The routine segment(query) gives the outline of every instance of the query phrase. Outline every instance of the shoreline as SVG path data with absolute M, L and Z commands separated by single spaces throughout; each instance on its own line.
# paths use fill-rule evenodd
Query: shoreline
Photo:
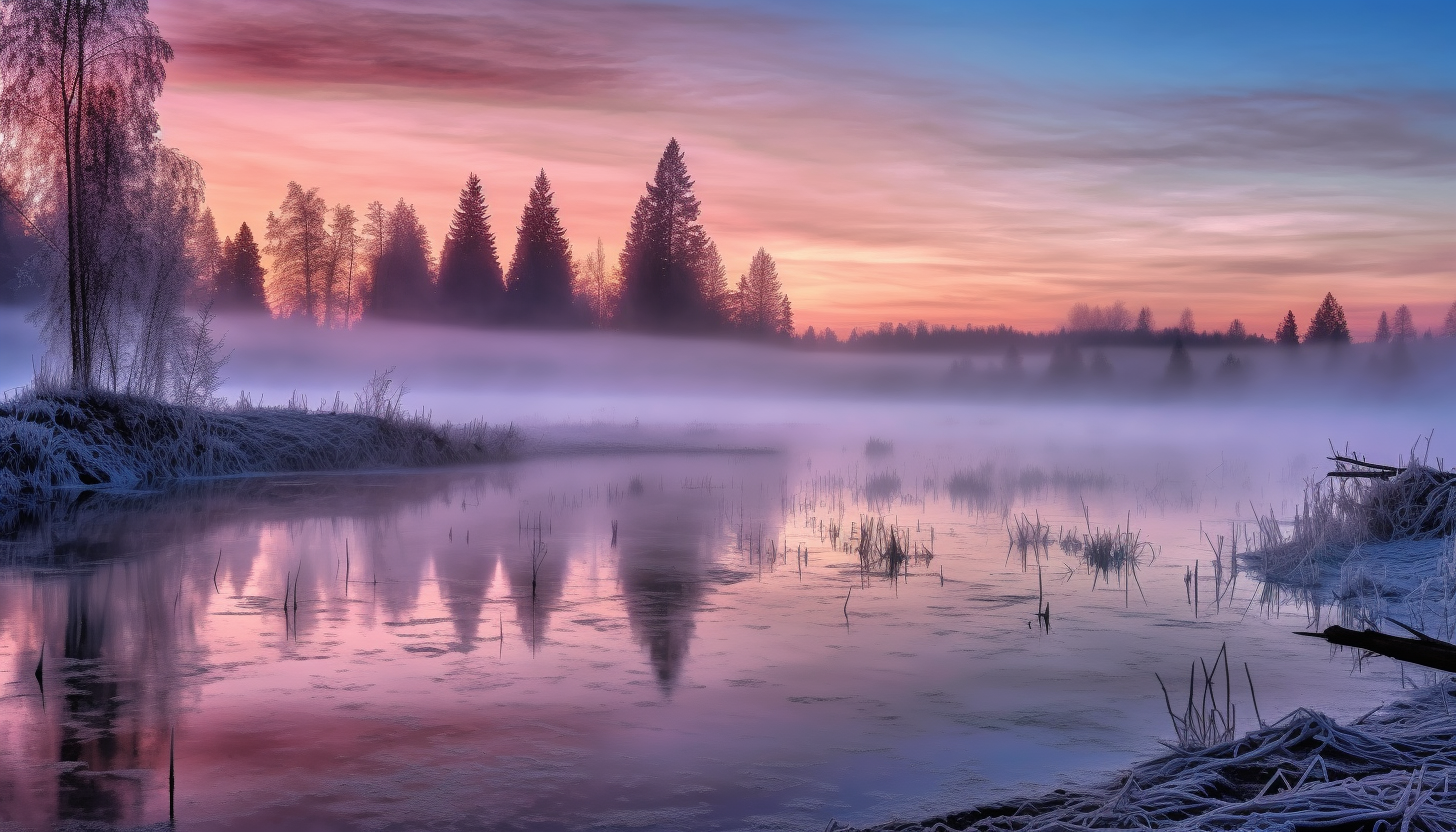
M 1382 821 L 1392 829 L 1438 830 L 1456 828 L 1456 793 L 1449 788 L 1456 771 L 1456 677 L 1404 695 L 1344 725 L 1321 713 L 1302 708 L 1241 737 L 1197 750 L 1170 748 L 1170 753 L 1144 761 L 1112 777 L 1101 787 L 1071 791 L 1058 788 L 1038 797 L 1004 800 L 917 821 L 892 821 L 860 828 L 831 821 L 824 832 L 964 832 L 1145 828 L 1191 830 L 1369 829 Z

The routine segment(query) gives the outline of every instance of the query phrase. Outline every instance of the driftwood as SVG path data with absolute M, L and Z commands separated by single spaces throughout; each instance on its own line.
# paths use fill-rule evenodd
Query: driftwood
M 1326 476 L 1332 478 L 1389 480 L 1408 469 L 1393 466 L 1372 463 L 1354 458 L 1338 455 L 1327 457 L 1341 466 L 1335 470 L 1327 472 Z M 1456 472 L 1446 471 L 1432 471 L 1431 476 L 1440 484 L 1456 479 Z
M 1435 639 L 1399 622 L 1390 622 L 1412 633 L 1416 638 L 1408 638 L 1390 635 L 1369 629 L 1358 631 L 1336 625 L 1328 627 L 1322 633 L 1295 632 L 1299 635 L 1321 638 L 1332 644 L 1356 648 L 1402 661 L 1442 671 L 1456 673 L 1456 644 Z

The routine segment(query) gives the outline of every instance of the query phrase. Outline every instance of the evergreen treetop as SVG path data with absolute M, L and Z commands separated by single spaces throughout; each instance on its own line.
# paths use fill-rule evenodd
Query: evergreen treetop
M 565 322 L 571 315 L 573 271 L 570 246 L 559 218 L 549 180 L 543 170 L 538 173 L 523 211 L 516 248 L 508 275 L 507 285 L 518 313 L 529 320 Z
M 1276 331 L 1275 339 L 1276 343 L 1287 346 L 1294 346 L 1300 344 L 1300 339 L 1297 321 L 1292 310 L 1289 310 Z
M 480 179 L 471 172 L 461 193 L 441 254 L 439 282 L 440 295 L 448 310 L 458 316 L 479 321 L 487 317 L 504 292 L 504 284 L 495 237 L 489 223 L 488 209 Z
M 1343 309 L 1331 293 L 1327 293 L 1312 319 L 1304 339 L 1306 343 L 1349 343 L 1350 335 L 1347 320 Z

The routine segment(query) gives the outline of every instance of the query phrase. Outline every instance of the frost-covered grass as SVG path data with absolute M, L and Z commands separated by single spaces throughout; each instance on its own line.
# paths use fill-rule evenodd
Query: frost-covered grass
M 1387 480 L 1357 479 L 1325 480 L 1311 483 L 1287 530 L 1273 514 L 1257 516 L 1255 546 L 1242 557 L 1273 583 L 1312 586 L 1332 580 L 1357 547 L 1398 542 L 1438 540 L 1456 534 L 1456 474 L 1414 462 Z
M 1451 782 L 1456 773 L 1456 683 L 1429 687 L 1378 712 L 1342 726 L 1323 714 L 1301 709 L 1272 724 L 1238 738 L 1197 750 L 1179 750 L 1138 765 L 1100 788 L 1075 791 L 1058 790 L 1042 797 L 1004 801 L 917 822 L 900 822 L 871 827 L 876 832 L 967 830 L 999 831 L 1119 829 L 1200 830 L 1385 829 L 1443 831 L 1456 828 L 1456 795 Z M 831 822 L 829 831 L 850 829 Z
M 85 490 L 120 490 L 152 487 L 182 479 L 291 472 L 429 466 L 500 459 L 510 455 L 519 442 L 515 428 L 490 427 L 482 423 L 437 426 L 422 418 L 403 417 L 396 408 L 379 415 L 338 408 L 327 412 L 295 407 L 250 407 L 245 402 L 229 409 L 210 409 L 170 404 L 151 399 L 103 392 L 44 392 L 27 394 L 0 405 L 0 528 L 45 515 L 48 508 L 66 503 Z

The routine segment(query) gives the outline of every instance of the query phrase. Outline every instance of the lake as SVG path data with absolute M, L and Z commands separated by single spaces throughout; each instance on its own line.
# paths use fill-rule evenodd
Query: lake
M 1342 621 L 1328 594 L 1276 591 L 1233 562 L 1255 508 L 1288 517 L 1307 477 L 1323 471 L 1326 438 L 1364 440 L 1372 456 L 1406 441 L 1425 412 L 1276 413 L 1254 409 L 938 405 L 881 404 L 850 419 L 826 405 L 817 424 L 809 404 L 745 430 L 701 427 L 692 452 L 563 454 L 480 468 L 276 477 L 189 484 L 164 493 L 92 501 L 6 545 L 0 577 L 0 821 L 26 830 L 79 820 L 126 828 L 167 821 L 169 756 L 174 754 L 177 826 L 213 829 L 810 829 L 927 816 L 985 801 L 1098 779 L 1174 740 L 1157 673 L 1175 698 L 1187 695 L 1189 663 L 1228 647 L 1240 731 L 1258 726 L 1244 664 L 1266 722 L 1304 705 L 1347 719 L 1391 698 L 1415 678 L 1384 658 L 1362 662 L 1290 632 Z M 1140 543 L 1137 567 L 1100 573 L 1056 541 L 1095 530 L 1131 528 Z M 865 522 L 892 528 L 910 557 L 892 571 L 861 560 L 856 547 Z M 1052 545 L 1023 551 L 1009 542 L 1018 524 L 1037 524 Z

